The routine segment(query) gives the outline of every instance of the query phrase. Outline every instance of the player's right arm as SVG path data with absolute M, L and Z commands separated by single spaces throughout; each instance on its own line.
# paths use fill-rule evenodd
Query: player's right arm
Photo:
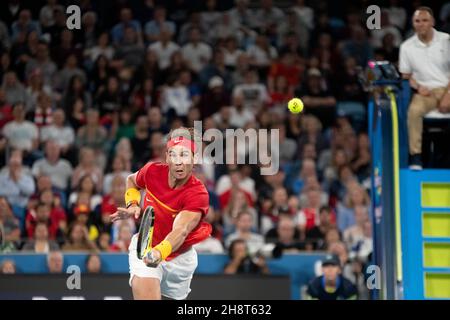
M 125 219 L 133 216 L 137 219 L 141 213 L 140 202 L 141 198 L 140 189 L 141 189 L 136 182 L 137 172 L 128 176 L 126 182 L 126 187 L 125 198 L 126 208 L 118 207 L 116 212 L 110 216 L 113 222 L 118 220 Z

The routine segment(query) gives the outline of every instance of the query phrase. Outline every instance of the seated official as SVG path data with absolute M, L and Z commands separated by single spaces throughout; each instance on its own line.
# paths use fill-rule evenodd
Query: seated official
M 433 28 L 435 22 L 432 9 L 426 7 L 418 7 L 413 15 L 413 26 L 416 34 L 403 43 L 400 48 L 399 69 L 402 74 L 403 78 L 408 79 L 411 86 L 415 92 L 411 101 L 408 112 L 408 127 L 410 162 L 410 169 L 415 170 L 422 170 L 422 143 L 423 117 L 429 112 L 433 110 L 438 110 L 443 113 L 450 113 L 450 84 L 449 80 L 450 72 L 450 64 L 448 63 L 450 54 L 450 36 L 446 33 L 440 32 Z

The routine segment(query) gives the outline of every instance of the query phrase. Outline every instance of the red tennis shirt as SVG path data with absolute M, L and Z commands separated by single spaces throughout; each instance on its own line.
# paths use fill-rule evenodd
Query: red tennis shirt
M 185 251 L 194 244 L 202 241 L 210 236 L 212 229 L 211 225 L 204 220 L 209 208 L 209 196 L 205 187 L 202 182 L 192 175 L 184 185 L 175 189 L 171 188 L 168 183 L 169 168 L 168 165 L 160 162 L 149 162 L 137 172 L 136 183 L 138 187 L 145 190 L 144 209 L 151 204 L 155 211 L 155 217 L 152 244 L 153 247 L 161 242 L 172 231 L 173 221 L 179 212 L 184 211 L 198 212 L 202 214 L 202 218 L 196 228 L 189 233 L 184 242 L 179 249 L 171 254 L 166 260 L 169 261 Z

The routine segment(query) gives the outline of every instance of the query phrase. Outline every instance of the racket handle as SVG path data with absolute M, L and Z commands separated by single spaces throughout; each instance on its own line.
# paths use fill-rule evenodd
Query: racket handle
M 156 260 L 154 256 L 153 257 L 153 252 L 151 249 L 144 257 L 144 263 L 149 267 L 155 268 L 156 267 L 157 267 L 160 261 L 160 259 Z M 145 262 L 145 260 L 146 260 L 148 261 Z

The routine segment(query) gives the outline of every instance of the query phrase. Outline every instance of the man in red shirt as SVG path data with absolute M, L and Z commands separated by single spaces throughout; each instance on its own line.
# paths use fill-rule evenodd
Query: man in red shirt
M 145 190 L 143 210 L 148 206 L 154 207 L 155 215 L 151 254 L 153 258 L 151 262 L 146 257 L 142 260 L 138 259 L 136 251 L 138 235 L 134 235 L 129 248 L 130 282 L 135 299 L 161 299 L 161 296 L 178 300 L 185 299 L 190 291 L 190 283 L 194 272 L 197 266 L 197 255 L 192 245 L 202 241 L 211 235 L 212 226 L 203 220 L 208 212 L 209 204 L 209 197 L 206 188 L 192 173 L 197 146 L 194 139 L 193 129 L 181 128 L 171 132 L 167 143 L 166 162 L 149 162 L 137 172 L 129 176 L 127 180 L 127 190 L 125 196 L 127 208 L 120 208 L 111 216 L 113 221 L 133 216 L 137 219 L 141 213 L 140 202 L 140 190 Z

